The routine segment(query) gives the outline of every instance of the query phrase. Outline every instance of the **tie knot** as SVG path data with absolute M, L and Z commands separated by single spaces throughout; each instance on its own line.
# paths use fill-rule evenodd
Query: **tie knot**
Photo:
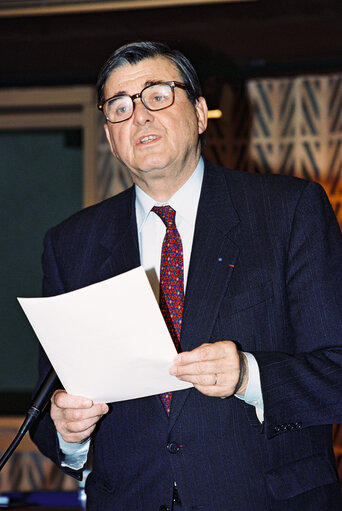
M 152 211 L 158 215 L 162 220 L 167 228 L 171 228 L 175 227 L 175 215 L 176 211 L 170 206 L 169 205 L 165 206 L 153 206 Z

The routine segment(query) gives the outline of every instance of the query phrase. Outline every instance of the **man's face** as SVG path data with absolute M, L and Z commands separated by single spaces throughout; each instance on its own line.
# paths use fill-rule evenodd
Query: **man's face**
M 185 90 L 175 87 L 175 103 L 167 109 L 152 112 L 146 109 L 139 99 L 135 100 L 135 108 L 133 116 L 129 119 L 121 123 L 113 124 L 109 123 L 105 125 L 105 131 L 113 153 L 121 161 L 125 164 L 131 173 L 134 182 L 147 191 L 162 179 L 178 189 L 188 178 L 196 167 L 200 154 L 199 134 L 205 132 L 207 121 L 207 108 L 204 98 L 199 98 L 195 106 L 191 103 Z M 149 82 L 160 81 L 182 81 L 179 71 L 173 63 L 164 57 L 146 59 L 134 65 L 127 64 L 116 69 L 110 74 L 105 84 L 104 93 L 105 100 L 119 93 L 125 93 L 132 95 L 140 92 Z

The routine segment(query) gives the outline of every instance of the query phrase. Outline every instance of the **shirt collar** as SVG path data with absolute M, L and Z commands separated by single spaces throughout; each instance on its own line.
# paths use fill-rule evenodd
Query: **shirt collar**
M 135 184 L 136 198 L 136 203 L 135 201 L 136 210 L 137 226 L 138 232 L 140 232 L 153 206 L 158 206 L 169 205 L 183 218 L 190 223 L 194 224 L 196 216 L 203 178 L 204 170 L 204 162 L 201 156 L 194 172 L 179 190 L 165 203 L 160 203 L 156 201 Z

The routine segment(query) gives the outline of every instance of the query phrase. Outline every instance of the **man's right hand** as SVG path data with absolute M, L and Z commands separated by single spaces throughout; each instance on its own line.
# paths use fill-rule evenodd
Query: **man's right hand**
M 95 428 L 97 423 L 102 416 L 108 412 L 109 408 L 106 403 L 95 404 L 88 398 L 71 395 L 63 390 L 56 390 L 51 399 L 51 417 L 57 430 L 61 435 L 65 442 L 81 443 L 90 437 Z

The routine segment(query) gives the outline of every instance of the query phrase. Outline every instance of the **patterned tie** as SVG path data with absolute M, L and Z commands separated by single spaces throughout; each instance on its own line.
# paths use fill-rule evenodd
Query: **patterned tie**
M 178 352 L 180 348 L 180 337 L 184 299 L 183 251 L 181 238 L 175 224 L 175 210 L 169 206 L 158 207 L 156 206 L 151 209 L 160 217 L 166 226 L 166 233 L 163 241 L 161 254 L 160 277 L 160 294 L 159 303 L 161 311 L 176 348 Z M 170 414 L 172 395 L 172 391 L 161 395 L 161 399 L 167 414 Z

